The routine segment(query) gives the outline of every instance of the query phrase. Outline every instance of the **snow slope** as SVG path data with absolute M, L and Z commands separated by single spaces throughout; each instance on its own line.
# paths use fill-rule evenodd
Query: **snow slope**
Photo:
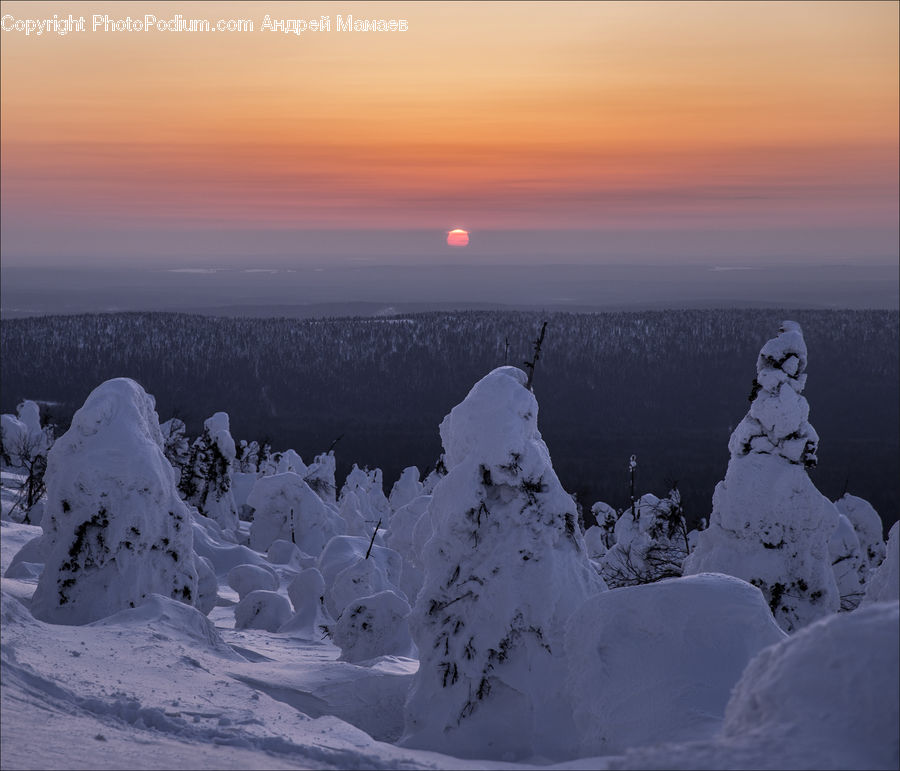
M 319 768 L 498 769 L 719 769 L 898 768 L 897 727 L 887 737 L 877 715 L 897 705 L 896 683 L 876 672 L 879 682 L 876 698 L 871 675 L 859 679 L 859 686 L 842 691 L 845 676 L 828 689 L 828 699 L 844 701 L 832 710 L 841 715 L 857 714 L 857 724 L 881 726 L 881 731 L 829 738 L 830 723 L 818 730 L 815 718 L 817 691 L 803 697 L 806 680 L 820 676 L 821 665 L 811 656 L 793 654 L 794 668 L 782 666 L 790 648 L 769 657 L 786 681 L 782 688 L 791 695 L 790 708 L 767 713 L 757 722 L 729 703 L 730 731 L 699 740 L 634 747 L 619 755 L 585 757 L 556 765 L 466 759 L 394 746 L 403 728 L 403 701 L 417 664 L 413 659 L 385 657 L 359 665 L 339 661 L 340 650 L 327 639 L 308 640 L 291 634 L 233 629 L 236 594 L 220 575 L 219 603 L 206 618 L 189 606 L 154 595 L 148 603 L 87 626 L 50 625 L 36 620 L 26 611 L 36 580 L 0 578 L 0 656 L 3 665 L 0 692 L 0 767 L 7 769 L 255 769 Z M 892 629 L 896 630 L 897 603 L 876 605 L 876 617 L 844 613 L 809 626 L 789 642 L 812 646 L 802 649 L 841 663 L 844 672 L 864 676 L 867 656 L 874 651 L 896 671 L 896 646 L 890 648 Z M 0 573 L 5 573 L 16 551 L 42 531 L 35 527 L 0 520 Z M 626 590 L 648 593 L 645 607 L 659 606 L 652 586 Z M 638 671 L 649 647 L 645 642 L 630 663 Z M 675 616 L 690 609 L 676 605 L 668 611 Z M 768 683 L 773 681 L 768 665 L 760 668 Z

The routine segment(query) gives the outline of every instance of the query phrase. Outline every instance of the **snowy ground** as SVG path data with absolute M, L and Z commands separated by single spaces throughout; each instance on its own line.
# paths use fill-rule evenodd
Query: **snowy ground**
M 897 757 L 896 746 L 872 760 L 852 749 L 844 755 L 802 727 L 789 725 L 727 737 L 715 731 L 702 741 L 634 748 L 622 755 L 586 758 L 555 765 L 472 760 L 394 746 L 403 728 L 403 703 L 418 662 L 404 657 L 383 657 L 363 666 L 337 661 L 341 651 L 328 640 L 305 641 L 284 633 L 234 629 L 235 591 L 220 579 L 218 603 L 206 622 L 197 611 L 162 597 L 87 626 L 50 625 L 34 619 L 27 609 L 38 579 L 2 579 L 2 746 L 0 758 L 2 769 L 140 769 L 335 768 L 485 769 L 518 768 L 598 769 L 639 768 L 890 768 L 896 765 L 878 763 L 878 757 Z M 3 519 L 0 524 L 0 574 L 4 574 L 17 551 L 42 530 Z

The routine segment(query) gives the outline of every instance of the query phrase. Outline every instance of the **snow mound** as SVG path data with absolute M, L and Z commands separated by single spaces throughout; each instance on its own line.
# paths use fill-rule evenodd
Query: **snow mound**
M 159 633 L 164 632 L 166 641 L 179 640 L 195 645 L 198 643 L 207 649 L 237 660 L 241 660 L 224 641 L 212 622 L 198 610 L 158 594 L 151 594 L 138 606 L 120 611 L 105 618 L 91 623 L 91 627 L 130 626 L 150 626 L 157 634 L 156 640 L 160 640 Z
M 267 551 L 267 558 L 269 562 L 275 565 L 286 566 L 292 569 L 298 569 L 315 561 L 310 555 L 305 554 L 298 548 L 296 544 L 285 540 L 279 539 L 272 542 Z
M 54 444 L 48 455 L 46 514 L 41 525 L 47 539 L 47 561 L 33 598 L 32 611 L 38 619 L 55 623 L 84 624 L 139 604 L 151 594 L 161 594 L 191 604 L 198 600 L 198 574 L 195 565 L 190 515 L 175 487 L 175 473 L 162 452 L 162 441 L 154 399 L 132 380 L 120 377 L 97 386 L 73 417 L 70 429 Z
M 292 614 L 290 601 L 284 596 L 273 591 L 257 590 L 251 592 L 240 601 L 235 607 L 235 629 L 260 629 L 275 633 L 291 618 Z
M 318 555 L 331 538 L 344 532 L 343 522 L 322 500 L 299 475 L 292 472 L 286 472 L 258 479 L 246 503 L 255 510 L 250 528 L 250 547 L 258 551 L 265 552 L 275 540 L 285 540 L 296 543 L 301 550 L 309 554 Z
M 886 556 L 880 567 L 875 571 L 870 580 L 864 599 L 865 604 L 876 602 L 896 600 L 900 599 L 900 523 L 894 523 L 890 531 L 886 549 Z
M 747 667 L 734 691 L 725 713 L 724 736 L 752 735 L 768 745 L 774 737 L 787 739 L 794 744 L 816 747 L 816 754 L 829 755 L 834 768 L 897 768 L 900 761 L 900 740 L 898 734 L 900 707 L 897 684 L 900 679 L 900 606 L 896 602 L 875 604 L 849 613 L 832 615 L 804 628 L 790 638 L 761 652 Z
M 580 753 L 586 756 L 621 752 L 629 748 L 669 741 L 689 741 L 712 737 L 720 726 L 731 690 L 750 660 L 764 648 L 786 638 L 776 624 L 760 591 L 742 580 L 719 574 L 703 574 L 612 590 L 589 599 L 569 620 L 565 648 L 569 658 L 568 687 L 572 690 Z
M 258 590 L 274 591 L 278 589 L 279 581 L 273 570 L 257 565 L 243 564 L 236 566 L 229 571 L 227 577 L 227 584 L 238 593 L 240 600 L 252 592 Z
M 573 498 L 564 491 L 552 467 L 548 450 L 537 428 L 538 404 L 521 369 L 501 366 L 480 380 L 439 426 L 448 472 L 436 485 L 426 515 L 435 530 L 423 549 L 425 580 L 410 618 L 410 628 L 421 659 L 407 702 L 405 746 L 449 752 L 457 756 L 499 759 L 539 756 L 555 758 L 571 756 L 574 728 L 563 646 L 565 621 L 588 597 L 606 589 L 588 560 Z
M 341 650 L 340 661 L 361 662 L 388 655 L 416 657 L 415 647 L 410 636 L 407 618 L 410 612 L 410 605 L 394 591 L 386 590 L 373 595 L 357 599 L 346 606 L 334 626 L 333 641 Z
M 217 576 L 226 576 L 229 571 L 237 565 L 248 564 L 267 566 L 265 560 L 260 554 L 245 546 L 227 542 L 223 542 L 211 528 L 206 527 L 202 517 L 193 516 L 193 543 L 195 553 L 209 560 Z
M 22 546 L 15 554 L 4 574 L 5 578 L 37 578 L 42 571 L 47 558 L 47 553 L 50 542 L 46 536 L 42 534 L 31 539 Z

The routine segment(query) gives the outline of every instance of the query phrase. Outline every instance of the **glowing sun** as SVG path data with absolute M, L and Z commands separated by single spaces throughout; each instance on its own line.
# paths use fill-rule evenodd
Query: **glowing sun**
M 460 247 L 464 247 L 468 245 L 469 241 L 469 236 L 468 231 L 460 228 L 456 228 L 449 231 L 447 235 L 447 243 L 449 246 Z

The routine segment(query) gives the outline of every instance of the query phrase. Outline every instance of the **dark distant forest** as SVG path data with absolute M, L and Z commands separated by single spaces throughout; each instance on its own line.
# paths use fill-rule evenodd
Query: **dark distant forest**
M 818 468 L 811 472 L 817 487 L 833 500 L 846 490 L 870 500 L 889 526 L 900 513 L 900 347 L 897 311 L 679 310 L 583 314 L 494 311 L 414 314 L 388 318 L 287 319 L 223 318 L 164 313 L 119 313 L 4 320 L 0 326 L 2 368 L 0 409 L 11 413 L 23 398 L 38 400 L 62 432 L 93 387 L 112 377 L 131 376 L 155 396 L 160 420 L 181 416 L 194 436 L 212 412 L 228 411 L 234 438 L 267 441 L 277 450 L 293 448 L 307 461 L 337 440 L 338 484 L 353 463 L 384 469 L 386 493 L 405 465 L 428 469 L 440 455 L 439 422 L 481 376 L 501 364 L 523 365 L 544 319 L 549 322 L 533 385 L 540 407 L 539 425 L 562 483 L 585 507 L 600 499 L 620 508 L 628 504 L 628 459 L 637 455 L 637 491 L 661 495 L 677 482 L 690 520 L 709 515 L 713 486 L 726 472 L 728 435 L 746 413 L 758 350 L 787 317 L 801 322 L 809 350 L 807 395 L 811 422 L 821 437 Z

